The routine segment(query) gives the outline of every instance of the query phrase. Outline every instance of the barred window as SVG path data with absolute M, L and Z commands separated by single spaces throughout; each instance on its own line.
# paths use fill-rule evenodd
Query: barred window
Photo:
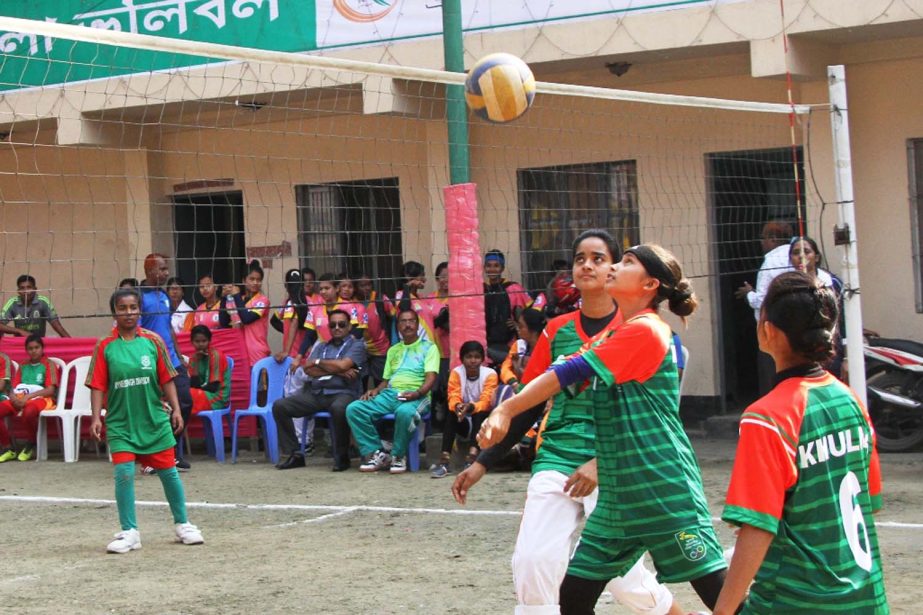
M 636 161 L 629 161 L 607 162 L 525 169 L 518 170 L 518 184 L 520 223 L 520 239 L 524 280 L 529 290 L 544 288 L 554 274 L 553 261 L 560 259 L 572 262 L 572 243 L 579 233 L 589 228 L 602 228 L 609 231 L 620 245 L 627 247 L 639 243 L 639 224 Z

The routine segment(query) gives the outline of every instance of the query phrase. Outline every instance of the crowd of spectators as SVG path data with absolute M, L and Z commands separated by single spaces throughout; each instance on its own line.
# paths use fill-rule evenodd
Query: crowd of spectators
M 218 284 L 211 274 L 200 275 L 195 286 L 200 302 L 194 306 L 187 303 L 186 282 L 170 274 L 166 256 L 154 253 L 145 258 L 143 279 L 124 278 L 117 287 L 135 289 L 141 298 L 141 326 L 162 338 L 177 376 L 174 380 L 184 425 L 194 413 L 226 406 L 230 398 L 231 369 L 228 357 L 210 345 L 214 330 L 240 328 L 249 366 L 272 355 L 279 363 L 291 358 L 286 395 L 273 404 L 281 457 L 279 469 L 302 467 L 313 450 L 313 416 L 319 412 L 331 413 L 333 471 L 347 470 L 358 452 L 360 471 L 406 472 L 410 435 L 426 414 L 444 434 L 441 458 L 431 469 L 434 477 L 446 476 L 457 438 L 466 449 L 466 467 L 478 454 L 474 437 L 480 424 L 492 409 L 501 383 L 514 389 L 544 323 L 546 310 L 574 309 L 576 302 L 566 263 L 549 283 L 550 301 L 542 291 L 531 295 L 520 285 L 504 278 L 505 256 L 500 250 L 489 250 L 484 257 L 484 287 L 486 347 L 471 339 L 462 346 L 459 367 L 450 372 L 448 262 L 439 263 L 435 271 L 436 291 L 424 294 L 427 279 L 424 264 L 411 260 L 402 265 L 403 278 L 393 298 L 387 296 L 367 273 L 317 273 L 308 267 L 286 271 L 283 295 L 275 305 L 263 289 L 264 273 L 258 261 L 250 263 L 241 282 Z M 25 274 L 17 280 L 18 295 L 8 300 L 0 314 L 0 334 L 28 336 L 29 343 L 41 343 L 48 324 L 63 338 L 68 336 L 48 296 L 38 294 L 35 278 Z M 0 353 L 0 412 L 30 424 L 40 399 L 54 398 L 42 381 L 28 397 L 12 395 L 10 360 Z M 35 442 L 28 442 L 20 453 L 11 450 L 0 419 L 0 460 L 32 458 Z M 178 351 L 177 333 L 188 332 L 195 352 L 187 358 Z M 282 346 L 273 354 L 269 342 L 269 326 L 282 333 Z M 178 469 L 190 469 L 180 445 L 175 448 Z M 309 419 L 306 449 L 299 442 L 304 419 Z M 382 428 L 381 418 L 394 416 L 393 431 Z

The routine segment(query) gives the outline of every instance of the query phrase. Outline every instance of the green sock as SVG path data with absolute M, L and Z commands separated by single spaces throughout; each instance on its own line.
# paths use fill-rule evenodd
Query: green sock
M 158 475 L 160 479 L 173 516 L 175 524 L 187 523 L 186 504 L 183 486 L 175 466 L 170 468 L 158 470 Z
M 135 510 L 135 500 L 134 477 L 135 466 L 134 462 L 114 464 L 115 494 L 121 530 L 137 529 L 137 524 Z

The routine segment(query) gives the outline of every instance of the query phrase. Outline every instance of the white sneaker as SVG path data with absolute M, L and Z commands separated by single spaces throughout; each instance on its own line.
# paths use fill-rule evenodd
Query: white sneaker
M 370 455 L 367 460 L 359 468 L 359 472 L 376 472 L 388 468 L 392 461 L 390 455 L 381 450 L 377 450 Z
M 390 474 L 399 474 L 404 473 L 408 470 L 407 466 L 406 457 L 400 456 L 394 456 L 391 462 L 390 469 Z
M 188 523 L 178 524 L 175 527 L 176 538 L 177 542 L 181 542 L 186 545 L 195 545 L 204 543 L 204 539 L 200 530 L 195 525 Z
M 107 553 L 126 553 L 132 550 L 136 550 L 141 548 L 140 534 L 137 529 L 131 529 L 122 531 L 114 535 L 116 539 L 107 545 Z

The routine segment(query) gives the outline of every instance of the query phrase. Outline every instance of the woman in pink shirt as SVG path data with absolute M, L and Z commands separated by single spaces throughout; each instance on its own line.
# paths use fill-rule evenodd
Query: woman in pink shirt
M 262 294 L 263 270 L 257 262 L 252 262 L 244 282 L 244 293 L 235 285 L 225 285 L 223 292 L 226 309 L 219 314 L 223 326 L 238 326 L 242 329 L 248 357 L 251 366 L 261 359 L 270 356 L 271 352 L 267 340 L 270 302 L 267 296 Z
M 207 326 L 211 331 L 222 327 L 219 316 L 221 304 L 221 298 L 218 294 L 217 289 L 211 274 L 203 274 L 198 281 L 198 286 L 199 294 L 203 297 L 203 302 L 199 304 L 186 320 L 184 329 L 188 331 L 194 326 L 199 325 Z
M 288 270 L 285 276 L 286 296 L 282 306 L 272 317 L 270 321 L 274 328 L 283 333 L 283 341 L 282 350 L 274 355 L 277 361 L 282 362 L 288 356 L 295 357 L 298 353 L 305 330 L 303 326 L 306 319 L 307 309 L 302 273 L 297 269 Z

